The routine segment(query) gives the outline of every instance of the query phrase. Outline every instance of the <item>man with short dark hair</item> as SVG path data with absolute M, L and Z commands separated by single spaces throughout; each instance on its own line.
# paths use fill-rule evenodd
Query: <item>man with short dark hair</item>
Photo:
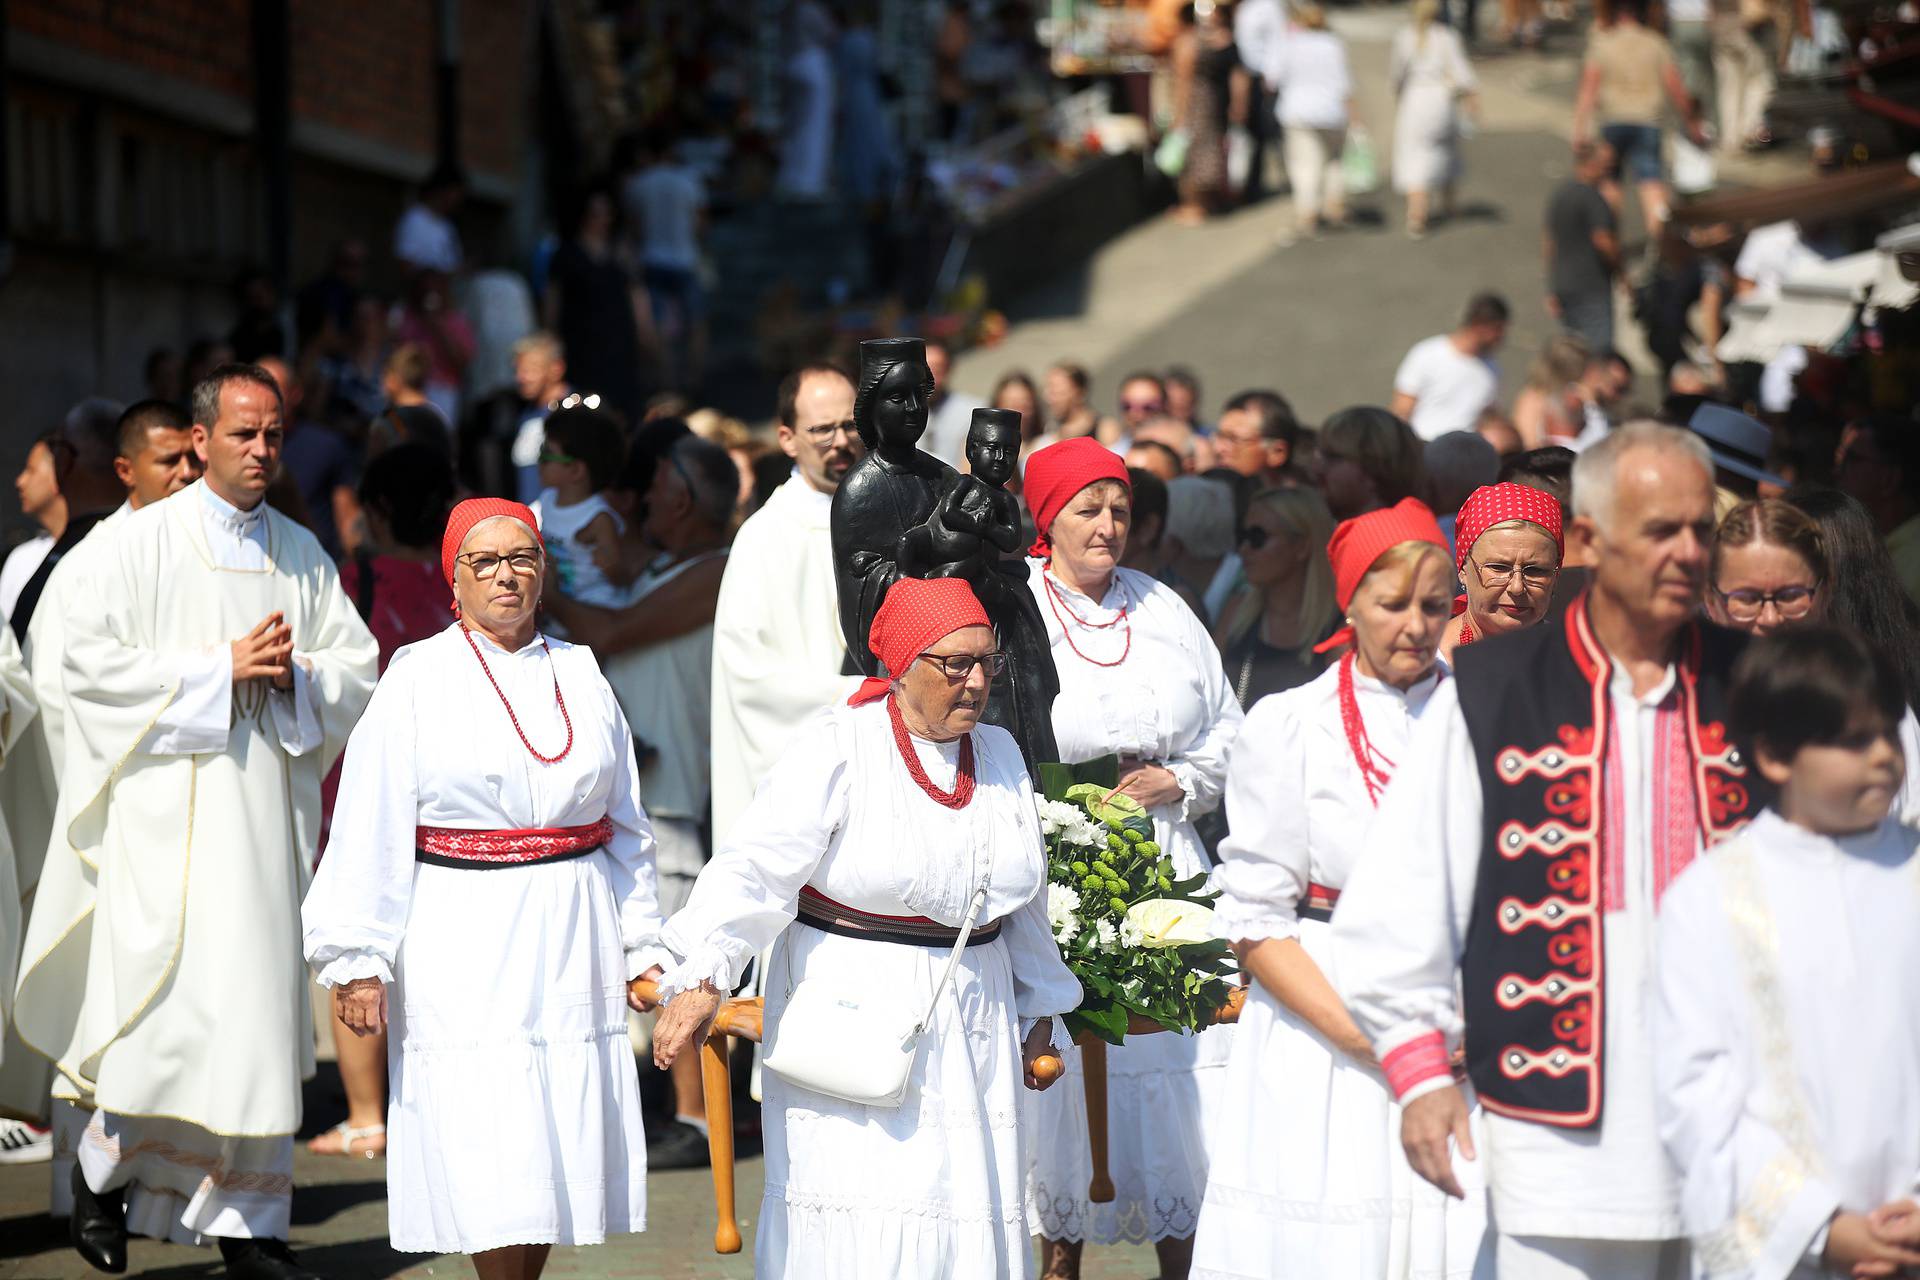
M 1509 315 L 1508 305 L 1500 295 L 1484 292 L 1471 299 L 1456 330 L 1424 340 L 1410 349 L 1395 375 L 1391 413 L 1407 422 L 1422 439 L 1431 440 L 1453 431 L 1473 431 L 1483 410 L 1497 398 L 1500 372 L 1492 357 L 1505 338 Z
M 1574 173 L 1553 193 L 1546 212 L 1543 246 L 1548 286 L 1547 308 L 1568 332 L 1583 338 L 1594 351 L 1611 348 L 1614 340 L 1613 292 L 1620 261 L 1615 213 L 1598 189 L 1613 169 L 1614 151 L 1603 139 L 1577 141 L 1573 149 Z
M 1118 418 L 1103 419 L 1096 430 L 1101 443 L 1113 446 L 1129 443 L 1133 432 L 1165 412 L 1167 401 L 1166 387 L 1160 376 L 1149 371 L 1137 370 L 1123 377 L 1118 390 Z
M 68 732 L 52 858 L 86 865 L 47 870 L 31 921 L 14 1018 L 22 1037 L 55 1062 L 55 1095 L 92 1108 L 73 1181 L 72 1242 L 94 1268 L 124 1270 L 129 1226 L 173 1238 L 215 1237 L 236 1280 L 309 1280 L 289 1249 L 293 1135 L 301 1124 L 301 1079 L 312 1072 L 312 1028 L 298 914 L 304 875 L 317 851 L 320 781 L 373 690 L 378 651 L 315 537 L 265 504 L 284 434 L 278 385 L 256 365 L 218 367 L 193 390 L 193 444 L 207 474 L 177 495 L 127 514 L 77 592 L 62 651 Z
M 808 715 L 851 692 L 860 678 L 851 674 L 841 629 L 829 524 L 832 497 L 864 449 L 853 423 L 854 383 L 839 366 L 821 363 L 803 367 L 783 381 L 778 398 L 780 448 L 794 461 L 793 474 L 739 530 L 721 584 L 714 617 L 712 696 L 712 837 L 717 845 L 747 805 L 761 778 Z
M 1300 483 L 1291 463 L 1300 427 L 1290 403 L 1276 391 L 1258 389 L 1240 392 L 1225 403 L 1212 439 L 1221 464 L 1244 476 L 1258 478 L 1264 487 L 1291 487 Z

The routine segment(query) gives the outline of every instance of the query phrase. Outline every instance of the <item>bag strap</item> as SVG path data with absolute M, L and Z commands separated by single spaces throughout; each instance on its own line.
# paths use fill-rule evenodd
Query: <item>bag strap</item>
M 938 983 L 934 986 L 926 1012 L 909 1033 L 908 1040 L 916 1038 L 930 1025 L 939 1000 L 953 980 L 958 962 L 987 899 L 987 885 L 983 882 L 975 894 Z

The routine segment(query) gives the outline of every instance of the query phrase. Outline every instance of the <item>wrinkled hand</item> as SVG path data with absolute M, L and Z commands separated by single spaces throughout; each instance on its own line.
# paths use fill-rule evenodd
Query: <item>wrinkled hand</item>
M 248 679 L 267 678 L 279 689 L 291 688 L 293 638 L 282 613 L 276 612 L 267 616 L 248 634 L 232 642 L 232 679 L 237 684 Z
M 1410 1165 L 1425 1180 L 1456 1199 L 1465 1199 L 1465 1194 L 1453 1171 L 1449 1139 L 1456 1143 L 1463 1159 L 1474 1160 L 1476 1156 L 1469 1125 L 1469 1110 L 1464 1096 L 1457 1086 L 1450 1085 L 1413 1099 L 1403 1110 L 1402 1143 Z
M 379 978 L 360 978 L 333 988 L 333 997 L 336 1015 L 340 1021 L 358 1036 L 364 1037 L 379 1034 L 387 1028 L 387 994 L 385 985 Z
M 627 993 L 627 1002 L 630 1008 L 637 1012 L 645 1013 L 659 1007 L 659 1001 L 641 995 L 635 989 L 635 985 L 642 982 L 657 983 L 663 973 L 662 965 L 655 964 L 629 983 Z
M 1147 809 L 1176 803 L 1184 797 L 1184 790 L 1174 774 L 1164 766 L 1143 761 L 1123 762 L 1119 785 L 1108 795 L 1127 794 Z
M 702 982 L 699 988 L 679 993 L 664 1005 L 654 1028 L 653 1040 L 655 1065 L 663 1070 L 669 1068 L 678 1057 L 690 1048 L 698 1049 L 710 1035 L 714 1017 L 722 1002 L 722 994 L 709 982 Z
M 1903 1199 L 1882 1205 L 1867 1216 L 1873 1235 L 1884 1244 L 1908 1247 L 1920 1247 L 1920 1205 L 1911 1199 Z
M 1870 1215 L 1841 1211 L 1831 1219 L 1823 1261 L 1827 1268 L 1848 1273 L 1855 1278 L 1888 1277 L 1900 1274 L 1903 1268 L 1920 1267 L 1920 1253 L 1909 1247 L 1880 1239 Z M 1893 1204 L 1876 1211 L 1876 1215 L 1897 1209 Z
M 1023 1061 L 1024 1083 L 1029 1090 L 1043 1091 L 1055 1084 L 1059 1076 L 1050 1074 L 1044 1079 L 1035 1075 L 1035 1061 L 1043 1056 L 1056 1055 L 1052 1040 L 1052 1024 L 1050 1019 L 1036 1025 L 1029 1033 L 1023 1045 Z

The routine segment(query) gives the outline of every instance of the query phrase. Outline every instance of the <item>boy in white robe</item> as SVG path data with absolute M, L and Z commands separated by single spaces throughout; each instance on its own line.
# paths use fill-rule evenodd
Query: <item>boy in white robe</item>
M 1682 873 L 1666 896 L 1659 924 L 1653 1045 L 1660 1136 L 1681 1180 L 1681 1215 L 1694 1247 L 1695 1275 L 1771 1280 L 1906 1274 L 1920 1264 L 1913 1195 L 1920 1160 L 1920 834 L 1887 816 L 1905 771 L 1897 730 L 1903 710 L 1899 682 L 1886 661 L 1855 636 L 1832 628 L 1782 631 L 1755 644 L 1736 667 L 1729 725 L 1759 771 L 1779 788 L 1777 802 L 1742 833 Z
M 315 538 L 264 504 L 282 438 L 280 393 L 270 376 L 253 366 L 222 366 L 195 388 L 193 439 L 208 475 L 173 498 L 129 514 L 76 602 L 66 635 L 63 680 L 68 700 L 61 825 L 50 852 L 86 862 L 92 878 L 62 913 L 37 905 L 14 1017 L 24 1041 L 55 1062 L 58 1095 L 95 1109 L 80 1144 L 72 1238 L 84 1258 L 105 1271 L 124 1267 L 128 1231 L 186 1242 L 219 1236 L 229 1275 L 251 1280 L 305 1280 L 285 1244 L 290 1214 L 292 1134 L 300 1127 L 300 1082 L 314 1062 L 298 912 L 318 833 L 320 781 L 372 691 L 378 652 Z

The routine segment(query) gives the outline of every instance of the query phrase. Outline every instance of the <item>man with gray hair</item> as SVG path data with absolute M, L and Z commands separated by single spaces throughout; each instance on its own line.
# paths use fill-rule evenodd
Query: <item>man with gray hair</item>
M 1642 421 L 1613 432 L 1576 461 L 1568 556 L 1594 566 L 1592 584 L 1559 624 L 1525 629 L 1460 650 L 1456 674 L 1428 703 L 1333 919 L 1339 987 L 1403 1107 L 1402 1142 L 1414 1171 L 1452 1196 L 1485 1182 L 1492 1227 L 1481 1258 L 1504 1280 L 1583 1276 L 1622 1280 L 1679 1280 L 1688 1268 L 1677 1181 L 1657 1132 L 1649 1024 L 1655 917 L 1661 895 L 1683 868 L 1765 806 L 1771 789 L 1728 742 L 1725 717 L 1729 673 L 1743 638 L 1698 620 L 1714 522 L 1711 459 L 1691 434 Z M 1464 1022 L 1464 1070 L 1485 1113 L 1479 1117 L 1452 1073 Z
M 293 1135 L 301 1124 L 301 1080 L 313 1070 L 308 984 L 301 958 L 299 903 L 318 840 L 321 781 L 373 690 L 378 652 L 315 537 L 265 504 L 283 438 L 281 393 L 270 374 L 254 365 L 218 366 L 193 389 L 190 436 L 205 478 L 126 515 L 76 591 L 62 646 L 67 744 L 50 857 L 85 865 L 45 871 L 29 927 L 14 1016 L 21 1039 L 55 1065 L 54 1095 L 91 1109 L 73 1176 L 72 1242 L 92 1267 L 124 1271 L 129 1231 L 184 1242 L 218 1238 L 228 1274 L 241 1280 L 307 1280 L 289 1249 Z

